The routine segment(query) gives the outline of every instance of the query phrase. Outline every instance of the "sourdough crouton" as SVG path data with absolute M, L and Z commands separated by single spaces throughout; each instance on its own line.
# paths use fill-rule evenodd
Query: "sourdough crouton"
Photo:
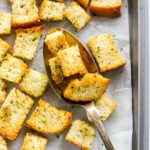
M 45 42 L 48 47 L 48 48 L 53 55 L 56 56 L 59 51 L 62 50 L 69 48 L 68 42 L 67 42 L 64 33 L 63 35 L 63 31 L 56 31 L 56 32 L 49 34 L 46 36 Z
M 4 101 L 6 96 L 6 90 L 5 89 L 7 88 L 7 84 L 1 79 L 0 80 L 0 103 Z
M 52 76 L 52 79 L 57 83 L 55 84 L 60 84 L 63 80 L 63 73 L 61 67 L 60 62 L 58 58 L 59 57 L 56 57 L 49 59 L 49 64 Z
M 35 70 L 28 68 L 25 73 L 25 77 L 24 77 L 22 82 L 19 85 L 21 90 L 32 96 L 37 97 L 42 96 L 48 85 L 49 81 L 48 82 L 48 77 L 45 75 Z
M 72 2 L 70 6 L 70 7 L 67 8 L 64 12 L 64 14 L 77 29 L 77 31 L 78 31 L 85 26 L 85 25 L 90 19 L 90 17 L 80 5 L 76 2 Z
M 122 4 L 121 0 L 92 0 L 90 6 L 90 12 L 96 15 L 108 17 L 116 17 L 121 16 L 121 14 L 120 9 Z
M 63 20 L 63 12 L 65 8 L 65 4 L 63 3 L 57 2 L 46 0 L 44 0 L 42 3 L 42 5 L 40 9 L 40 19 L 42 20 L 49 21 L 51 20 L 56 21 Z
M 63 132 L 69 125 L 72 119 L 72 113 L 62 110 L 58 110 L 54 107 L 53 107 L 48 103 L 45 101 L 41 99 L 40 98 L 38 105 L 25 125 L 39 132 L 49 134 L 57 134 Z
M 58 54 L 58 58 L 59 58 L 63 73 L 64 76 L 66 77 L 76 74 L 80 73 L 81 74 L 87 73 L 87 70 L 81 57 L 80 52 L 78 45 L 76 45 L 62 51 L 59 51 Z
M 1 135 L 0 137 L 0 150 L 8 150 L 7 147 L 6 141 Z
M 111 114 L 114 110 L 116 106 L 116 102 L 115 102 L 106 96 L 104 95 L 101 96 L 101 97 L 96 100 L 95 105 L 96 107 L 99 111 L 101 116 L 101 120 L 103 121 L 107 121 L 106 120 Z
M 13 88 L 10 92 L 9 94 L 2 105 L 0 109 L 0 134 L 10 140 L 15 140 L 17 137 L 22 127 L 23 123 L 24 122 L 32 107 L 34 102 L 29 96 L 27 96 L 17 89 L 15 88 Z
M 12 26 L 15 28 L 21 28 L 30 27 L 36 25 L 40 23 L 40 19 L 38 15 L 38 8 L 36 6 L 36 0 L 9 0 L 11 1 L 12 9 Z
M 1 65 L 0 68 L 0 78 L 5 79 L 12 82 L 17 83 L 19 83 L 26 70 L 27 66 L 21 59 L 16 58 L 9 54 L 7 54 L 7 55 L 4 59 L 4 60 Z
M 77 0 L 78 2 L 83 8 L 87 10 L 89 2 L 89 0 Z
M 45 26 L 37 26 L 39 27 L 35 27 L 24 29 L 17 29 L 16 32 L 16 37 L 15 44 L 13 50 L 13 56 L 21 57 L 25 59 L 32 60 L 35 56 L 37 49 L 40 38 L 42 34 L 42 32 Z
M 83 78 L 79 79 L 72 79 L 69 83 L 65 90 L 64 91 L 63 95 L 68 99 L 74 101 L 91 101 L 102 96 L 104 93 L 108 85 L 110 80 L 104 77 L 97 73 L 92 74 L 88 73 L 84 75 Z
M 114 43 L 114 42 L 110 36 L 110 34 L 106 33 L 99 36 L 96 36 L 88 40 L 88 44 L 94 56 L 95 57 L 98 64 L 101 72 L 104 72 L 112 70 L 120 67 L 125 65 L 126 64 L 123 60 L 118 51 Z
M 91 146 L 93 142 L 94 132 L 94 130 L 93 126 L 92 126 L 84 121 L 76 120 L 72 123 L 72 124 L 64 139 L 69 142 L 74 144 L 85 150 L 90 150 Z
M 1 62 L 4 58 L 6 54 L 9 50 L 11 47 L 11 46 L 0 38 L 0 60 Z
M 47 139 L 46 138 L 41 136 L 37 134 L 32 132 L 28 132 L 25 137 L 24 140 L 21 150 L 45 150 L 46 145 L 47 141 Z
M 0 13 L 0 34 L 6 34 L 6 35 L 10 34 L 11 30 L 12 22 L 12 15 L 9 13 Z

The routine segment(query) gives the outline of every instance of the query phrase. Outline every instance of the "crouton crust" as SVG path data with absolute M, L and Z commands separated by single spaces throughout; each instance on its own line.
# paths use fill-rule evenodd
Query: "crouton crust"
M 8 85 L 1 79 L 0 80 L 0 103 L 4 101 L 6 96 L 6 89 Z
M 87 10 L 89 2 L 89 0 L 77 0 L 80 5 L 86 10 Z

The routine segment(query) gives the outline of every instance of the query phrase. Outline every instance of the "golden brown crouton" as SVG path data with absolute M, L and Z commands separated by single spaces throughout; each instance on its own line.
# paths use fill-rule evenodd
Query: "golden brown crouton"
M 106 120 L 111 114 L 114 110 L 116 106 L 116 102 L 115 102 L 106 96 L 104 95 L 101 96 L 101 97 L 96 100 L 95 105 L 96 107 L 99 111 L 101 116 L 101 120 L 103 121 L 107 121 Z
M 60 84 L 63 80 L 63 74 L 60 63 L 59 59 L 56 57 L 49 59 L 49 64 L 52 76 L 52 79 L 57 83 L 55 84 Z
M 12 26 L 15 28 L 21 28 L 30 27 L 36 25 L 40 23 L 40 19 L 38 15 L 38 8 L 36 6 L 36 0 L 9 0 L 11 1 L 12 13 Z
M 11 47 L 11 46 L 0 38 L 0 60 L 1 62 L 4 58 L 6 54 L 9 50 Z
M 59 51 L 69 48 L 68 42 L 67 42 L 64 33 L 63 35 L 63 31 L 57 31 L 52 33 L 47 35 L 45 41 L 45 42 L 48 47 L 48 48 L 53 55 L 56 56 Z
M 93 142 L 94 133 L 94 129 L 93 126 L 92 126 L 84 121 L 76 120 L 72 123 L 72 124 L 70 128 L 65 137 L 65 140 L 78 146 L 84 150 L 90 150 L 91 146 Z
M 47 139 L 46 138 L 39 135 L 33 132 L 28 132 L 25 137 L 24 140 L 21 150 L 45 150 L 46 145 L 47 141 Z
M 79 79 L 72 79 L 69 83 L 67 87 L 64 91 L 63 95 L 68 99 L 74 101 L 91 101 L 102 96 L 103 95 L 108 85 L 110 80 L 104 77 L 97 73 L 92 74 L 88 73 L 84 75 L 83 78 Z
M 0 103 L 4 101 L 6 96 L 6 90 L 5 89 L 7 88 L 7 84 L 1 79 L 0 80 Z
M 90 19 L 90 17 L 82 7 L 76 2 L 72 2 L 70 6 L 64 11 L 64 14 L 77 29 L 77 31 L 78 31 L 85 26 L 85 25 Z
M 87 9 L 88 8 L 89 0 L 77 0 L 80 5 L 85 9 Z
M 16 37 L 15 44 L 13 50 L 13 56 L 21 57 L 25 59 L 32 60 L 35 56 L 37 49 L 40 38 L 42 34 L 42 32 L 45 26 L 37 26 L 39 27 L 35 27 L 24 29 L 17 29 L 16 32 Z
M 12 15 L 9 13 L 0 13 L 0 34 L 6 34 L 6 35 L 10 34 L 11 30 L 12 22 Z
M 49 81 L 48 82 L 48 77 L 45 75 L 35 70 L 28 68 L 26 71 L 25 76 L 22 81 L 19 85 L 21 90 L 27 93 L 28 94 L 32 95 L 30 96 L 38 97 L 43 95 L 48 85 Z
M 29 113 L 31 108 L 32 108 L 34 101 L 28 96 L 27 96 L 17 89 L 15 88 L 13 88 L 10 92 L 9 94 L 2 105 L 0 109 L 0 134 L 10 140 L 15 140 L 19 134 L 19 133 L 26 118 Z
M 6 141 L 0 134 L 0 150 L 8 150 L 7 147 Z
M 114 42 L 110 36 L 110 34 L 106 33 L 99 36 L 96 36 L 88 40 L 88 44 L 94 56 L 95 57 L 98 64 L 101 72 L 109 71 L 120 67 L 125 65 L 126 64 L 123 60 L 118 51 L 114 43 Z
M 50 104 L 45 101 L 41 99 L 40 98 L 38 105 L 25 125 L 39 132 L 49 134 L 55 134 L 63 132 L 69 125 L 72 119 L 72 113 L 65 111 L 61 110 L 57 110 L 56 108 L 51 106 Z
M 42 20 L 49 21 L 51 20 L 56 21 L 63 20 L 63 13 L 65 8 L 65 4 L 63 3 L 53 1 L 45 0 L 42 2 L 42 4 L 40 10 L 40 19 Z
M 122 4 L 121 0 L 92 0 L 90 6 L 90 12 L 96 15 L 108 17 L 116 17 L 121 16 L 121 14 L 120 9 Z
M 27 66 L 21 59 L 16 58 L 9 54 L 7 54 L 7 55 L 4 59 L 4 60 L 1 65 L 0 68 L 0 78 L 5 79 L 12 82 L 17 83 L 19 83 L 21 81 L 22 77 L 24 74 L 26 70 Z
M 66 77 L 76 74 L 83 74 L 87 73 L 87 70 L 81 57 L 80 51 L 78 45 L 76 45 L 62 51 L 59 51 L 58 54 L 58 58 L 59 58 L 63 73 L 64 76 Z

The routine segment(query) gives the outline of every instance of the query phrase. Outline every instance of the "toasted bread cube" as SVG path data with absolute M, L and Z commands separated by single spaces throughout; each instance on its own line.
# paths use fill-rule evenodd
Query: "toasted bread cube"
M 35 70 L 28 68 L 25 73 L 25 76 L 22 81 L 19 85 L 21 90 L 32 96 L 37 97 L 42 96 L 44 93 L 48 85 L 49 81 L 48 82 L 48 77 L 45 75 Z
M 39 132 L 49 134 L 57 134 L 63 132 L 69 125 L 72 119 L 72 113 L 63 110 L 59 110 L 54 107 L 53 107 L 48 103 L 45 101 L 41 99 L 40 98 L 38 105 L 25 125 Z
M 3 136 L 0 135 L 0 150 L 8 150 L 7 147 L 6 141 L 3 137 Z
M 12 82 L 17 83 L 19 83 L 21 81 L 22 77 L 24 74 L 26 70 L 27 66 L 21 59 L 16 58 L 9 54 L 7 54 L 7 55 L 4 59 L 4 60 L 1 65 L 0 68 L 0 78 L 5 79 Z
M 48 47 L 48 48 L 53 55 L 56 56 L 59 51 L 69 48 L 68 42 L 67 42 L 64 33 L 63 35 L 63 31 L 56 31 L 56 32 L 49 34 L 46 36 L 45 42 Z
M 95 132 L 93 126 L 92 126 L 84 121 L 79 120 L 75 120 L 72 124 L 70 128 L 65 137 L 65 140 L 76 145 L 85 150 L 90 150 L 91 146 L 93 142 L 94 132 Z
M 58 53 L 58 57 L 60 61 L 63 73 L 64 76 L 66 77 L 76 74 L 83 74 L 87 73 L 87 70 L 81 57 L 79 47 L 76 45 L 62 51 L 59 51 Z
M 114 42 L 110 36 L 110 34 L 106 33 L 99 36 L 96 36 L 88 40 L 88 44 L 94 56 L 95 57 L 98 64 L 101 72 L 104 72 L 112 70 L 120 67 L 125 65 L 126 64 L 123 60 L 116 47 L 114 43 Z
M 42 32 L 45 26 L 38 26 L 40 27 L 35 27 L 24 29 L 17 29 L 16 32 L 16 37 L 15 44 L 13 50 L 13 56 L 21 57 L 25 59 L 32 60 L 35 56 L 37 49 L 40 38 L 42 34 Z
M 107 17 L 117 17 L 121 16 L 121 14 L 120 9 L 122 4 L 121 0 L 92 0 L 90 6 L 90 12 L 96 15 Z
M 84 75 L 83 78 L 79 79 L 72 79 L 69 83 L 65 90 L 64 91 L 63 95 L 68 99 L 74 101 L 91 101 L 102 96 L 104 93 L 108 85 L 110 80 L 104 77 L 97 73 L 92 74 L 88 73 Z
M 6 34 L 7 35 L 11 33 L 12 19 L 12 15 L 9 13 L 0 13 L 0 34 Z
M 77 0 L 80 5 L 86 10 L 87 10 L 89 2 L 89 0 Z
M 76 2 L 72 2 L 70 6 L 64 11 L 64 14 L 77 29 L 77 31 L 78 31 L 85 26 L 85 25 L 90 19 L 90 17 L 82 7 Z
M 12 26 L 15 28 L 21 28 L 30 27 L 36 25 L 40 23 L 40 19 L 38 15 L 38 8 L 36 6 L 36 0 L 9 0 L 11 1 L 12 13 Z
M 9 50 L 11 47 L 8 43 L 4 41 L 0 38 L 0 60 L 1 62 L 4 58 L 6 54 Z
M 15 88 L 13 88 L 10 92 L 2 105 L 0 109 L 0 134 L 10 140 L 15 140 L 19 134 L 19 133 L 26 118 L 29 113 L 31 108 L 32 108 L 34 101 L 28 96 L 22 93 L 22 92 Z
M 103 122 L 106 121 L 106 120 L 111 114 L 115 109 L 116 107 L 116 102 L 115 102 L 106 96 L 104 95 L 101 96 L 101 97 L 96 100 L 95 105 L 98 110 L 99 110 L 101 117 L 101 119 Z
M 6 90 L 5 89 L 7 88 L 7 84 L 1 79 L 0 80 L 0 103 L 4 101 L 6 96 Z
M 40 19 L 42 20 L 49 21 L 51 20 L 56 21 L 63 20 L 63 13 L 65 8 L 65 4 L 63 3 L 57 2 L 46 0 L 44 0 L 42 3 L 42 5 L 40 9 Z
M 56 84 L 60 84 L 63 80 L 63 73 L 61 68 L 60 61 L 58 58 L 59 57 L 56 57 L 49 59 L 49 64 L 52 76 L 52 78 L 55 82 Z
M 47 138 L 41 136 L 33 132 L 28 132 L 25 137 L 24 140 L 21 150 L 45 150 L 46 145 L 47 141 Z

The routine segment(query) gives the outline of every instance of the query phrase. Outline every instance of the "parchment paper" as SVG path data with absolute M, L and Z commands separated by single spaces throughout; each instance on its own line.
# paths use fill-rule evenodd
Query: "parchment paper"
M 46 28 L 41 39 L 36 56 L 36 58 L 32 61 L 25 61 L 30 67 L 46 74 L 44 67 L 42 51 L 43 41 L 44 36 L 47 31 L 52 27 L 58 27 L 66 29 L 72 33 L 88 48 L 86 41 L 90 38 L 96 35 L 99 35 L 103 33 L 108 32 L 112 35 L 114 41 L 123 58 L 127 63 L 125 67 L 112 71 L 102 74 L 106 77 L 110 78 L 111 81 L 107 90 L 106 95 L 108 96 L 117 102 L 117 107 L 111 116 L 104 124 L 106 130 L 116 150 L 131 150 L 132 138 L 132 104 L 131 81 L 130 53 L 129 46 L 129 36 L 128 13 L 128 9 L 127 0 L 122 0 L 123 5 L 122 6 L 122 16 L 118 18 L 113 18 L 115 19 L 93 16 L 91 14 L 91 21 L 80 31 L 76 33 L 76 30 L 66 18 L 64 18 L 63 22 L 43 22 L 46 26 Z M 61 100 L 57 98 L 57 97 L 52 90 L 50 86 L 42 98 L 46 100 L 54 106 L 55 106 L 59 109 L 65 109 L 69 111 L 73 112 L 73 120 L 78 119 L 88 121 L 85 111 L 79 106 L 75 106 L 68 104 Z M 81 149 L 65 141 L 63 138 L 66 131 L 59 135 L 45 135 L 48 139 L 46 150 L 78 150 Z M 21 131 L 19 137 L 14 141 L 7 141 L 8 145 L 8 150 L 20 150 L 24 137 L 29 128 L 24 126 Z M 99 134 L 96 129 L 96 131 L 93 144 L 91 150 L 103 150 L 105 149 L 101 141 Z M 10 4 L 9 0 L 0 0 L 0 12 L 11 12 Z M 7 36 L 0 36 L 5 40 L 13 47 L 15 38 L 15 33 L 13 29 L 11 35 Z M 8 94 L 10 89 L 14 86 L 19 87 L 17 85 L 9 83 L 9 88 L 6 93 Z M 35 99 L 35 102 L 33 110 L 37 104 L 38 100 L 39 99 Z M 66 3 L 66 8 L 71 1 L 67 0 Z M 41 3 L 41 0 L 37 3 L 39 7 Z

